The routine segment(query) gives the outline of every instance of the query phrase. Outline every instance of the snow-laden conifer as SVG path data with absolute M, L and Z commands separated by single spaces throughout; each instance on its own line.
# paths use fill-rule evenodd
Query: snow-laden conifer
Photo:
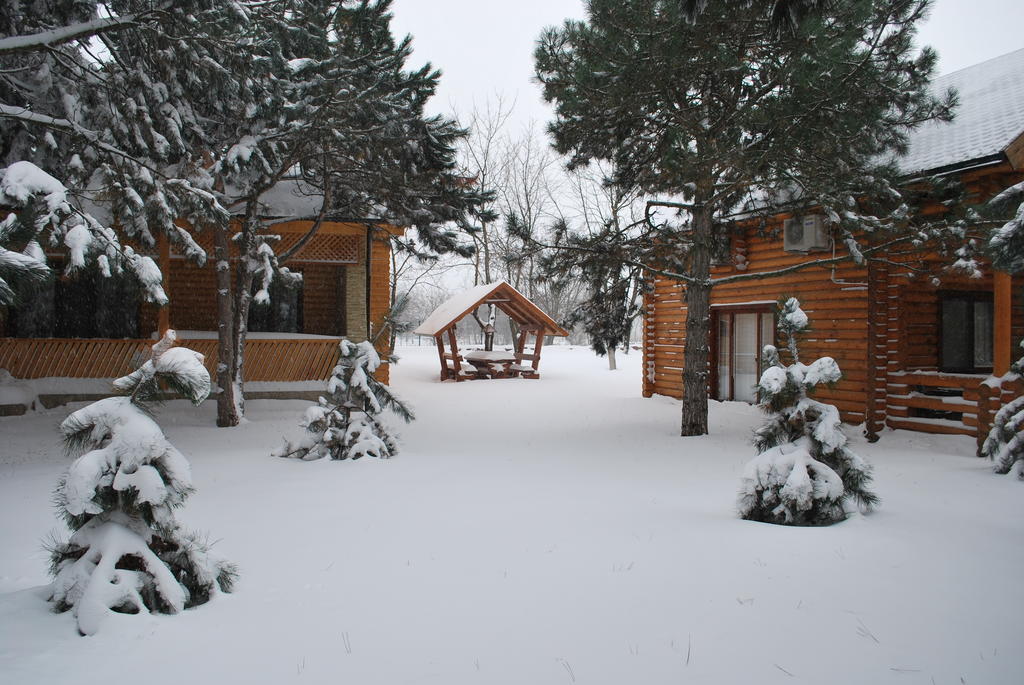
M 94 263 L 103 276 L 126 274 L 136 278 L 144 299 L 164 305 L 167 300 L 155 262 L 122 242 L 127 236 L 135 245 L 153 249 L 158 234 L 165 234 L 181 254 L 201 264 L 207 255 L 178 221 L 185 218 L 197 226 L 228 217 L 214 195 L 205 157 L 210 151 L 209 117 L 196 116 L 198 99 L 215 100 L 238 86 L 221 65 L 232 50 L 224 41 L 210 40 L 218 18 L 229 17 L 236 30 L 242 25 L 237 4 L 228 0 L 125 1 L 114 4 L 90 1 L 41 0 L 30 3 L 1 1 L 0 44 L 0 204 L 16 209 L 5 221 L 8 234 L 0 238 L 4 250 L 36 256 L 45 265 L 42 248 L 66 252 L 68 273 Z
M 1024 433 L 1021 432 L 1024 427 L 1024 395 L 1020 395 L 1005 405 L 997 412 L 991 429 L 982 447 L 982 455 L 993 460 L 995 472 L 1000 474 L 1015 473 L 1019 479 L 1024 480 Z M 1010 379 L 1018 380 L 1024 376 L 1024 357 L 1020 357 L 1011 367 Z M 1020 346 L 1024 349 L 1024 340 Z
M 798 335 L 808 328 L 808 318 L 794 297 L 780 305 L 777 329 L 786 338 L 791 364 L 783 365 L 777 347 L 766 345 L 763 352 L 764 370 L 758 384 L 760 406 L 768 415 L 768 420 L 755 432 L 754 443 L 759 454 L 745 468 L 738 501 L 740 515 L 746 519 L 790 525 L 827 525 L 844 519 L 853 502 L 867 510 L 877 504 L 878 497 L 870 490 L 871 468 L 863 459 L 851 451 L 836 407 L 813 399 L 808 395 L 820 384 L 831 385 L 841 379 L 841 372 L 833 357 L 822 357 L 808 366 L 799 359 Z
M 356 459 L 366 455 L 388 459 L 397 452 L 397 440 L 390 428 L 378 418 L 386 408 L 407 422 L 415 418 L 410 408 L 373 375 L 382 362 L 378 353 L 371 342 L 366 341 L 356 344 L 344 338 L 340 344 L 340 358 L 327 384 L 327 397 L 321 396 L 317 404 L 307 409 L 301 424 L 307 432 L 297 443 L 287 442 L 274 455 L 312 460 L 328 457 L 335 460 Z
M 994 267 L 1012 273 L 1024 272 L 1024 182 L 1020 182 L 1004 190 L 989 201 L 989 206 L 996 211 L 1003 210 L 1013 214 L 1006 222 L 992 233 L 988 245 Z
M 712 268 L 720 246 L 735 233 L 737 215 L 765 218 L 813 209 L 825 216 L 839 252 L 785 266 L 787 271 L 825 266 L 843 254 L 859 263 L 886 257 L 895 245 L 943 238 L 959 246 L 963 241 L 961 227 L 917 226 L 911 219 L 914 194 L 900 192 L 902 172 L 890 160 L 906 149 L 909 130 L 933 119 L 950 120 L 955 96 L 934 97 L 927 86 L 936 62 L 935 52 L 915 41 L 915 25 L 925 17 L 931 0 L 888 2 L 828 2 L 821 0 L 648 0 L 590 0 L 586 20 L 570 20 L 543 33 L 535 51 L 536 75 L 556 113 L 549 127 L 556 149 L 567 156 L 572 169 L 603 159 L 615 165 L 611 184 L 638 188 L 651 199 L 644 220 L 623 245 L 626 259 L 649 273 L 683 283 L 688 316 L 684 355 L 681 434 L 707 434 L 707 377 L 710 310 L 713 288 L 764 278 L 769 272 L 722 272 Z
M 54 496 L 59 512 L 74 533 L 67 542 L 56 542 L 51 549 L 51 570 L 54 576 L 49 595 L 57 611 L 73 610 L 81 634 L 94 635 L 110 612 L 133 614 L 154 612 L 175 613 L 206 602 L 219 591 L 230 591 L 236 575 L 235 566 L 210 556 L 208 543 L 176 522 L 174 512 L 193 490 L 189 462 L 166 438 L 144 404 L 145 399 L 156 399 L 161 383 L 199 405 L 210 392 L 210 380 L 200 353 L 174 346 L 174 330 L 152 347 L 152 358 L 133 373 L 114 382 L 115 388 L 127 394 L 101 400 L 72 413 L 59 428 L 70 451 L 81 453 L 60 482 Z

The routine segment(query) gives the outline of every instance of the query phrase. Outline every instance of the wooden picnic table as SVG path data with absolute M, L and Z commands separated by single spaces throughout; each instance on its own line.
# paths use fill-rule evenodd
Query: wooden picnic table
M 466 361 L 475 367 L 480 377 L 506 377 L 511 365 L 516 363 L 516 357 L 514 352 L 508 352 L 500 350 L 469 350 L 462 355 Z
M 510 363 L 516 361 L 515 353 L 511 351 L 491 350 L 493 351 L 481 350 L 470 350 L 465 353 L 464 358 L 472 363 L 474 362 L 489 363 Z

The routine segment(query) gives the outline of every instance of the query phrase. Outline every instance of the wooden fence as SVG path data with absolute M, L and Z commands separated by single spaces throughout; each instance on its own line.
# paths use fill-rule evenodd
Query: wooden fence
M 34 339 L 0 338 L 0 369 L 6 369 L 13 377 L 28 379 L 50 377 L 93 378 L 115 378 L 128 374 L 147 359 L 153 340 L 109 339 Z M 326 380 L 338 360 L 338 339 L 251 339 L 246 342 L 244 380 L 248 382 L 271 381 L 291 382 L 313 380 Z M 206 367 L 212 378 L 216 378 L 217 340 L 179 340 L 179 345 L 192 349 L 204 355 Z

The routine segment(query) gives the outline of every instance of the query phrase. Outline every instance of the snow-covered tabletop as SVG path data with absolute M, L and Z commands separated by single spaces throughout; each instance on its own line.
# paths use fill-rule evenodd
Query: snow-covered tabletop
M 515 356 L 514 352 L 477 350 L 472 350 L 465 353 L 464 357 L 467 361 L 474 362 L 489 362 L 494 363 L 515 362 Z

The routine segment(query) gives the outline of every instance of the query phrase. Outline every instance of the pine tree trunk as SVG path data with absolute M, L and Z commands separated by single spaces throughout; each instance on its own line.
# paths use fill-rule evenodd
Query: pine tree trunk
M 616 351 L 615 346 L 607 346 L 607 353 L 609 370 L 617 370 Z
M 709 209 L 699 205 L 693 211 L 693 244 L 690 257 L 690 274 L 694 280 L 686 285 L 687 320 L 684 353 L 683 392 L 681 428 L 682 437 L 708 434 L 708 359 L 710 325 L 710 257 L 711 225 Z
M 237 411 L 236 399 L 236 389 L 231 381 L 231 369 L 233 365 L 234 342 L 233 305 L 230 263 L 230 226 L 226 223 L 217 226 L 214 230 L 214 251 L 217 292 L 218 330 L 218 349 L 217 382 L 221 390 L 217 397 L 217 427 L 228 427 L 238 425 L 240 418 Z

